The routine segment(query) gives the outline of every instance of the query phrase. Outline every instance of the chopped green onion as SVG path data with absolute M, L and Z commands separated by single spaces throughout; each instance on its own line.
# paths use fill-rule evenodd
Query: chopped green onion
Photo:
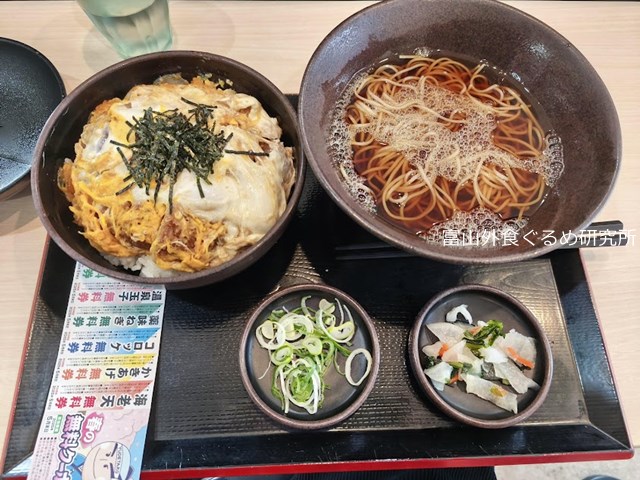
M 289 345 L 285 344 L 285 345 L 272 352 L 270 356 L 271 360 L 275 365 L 281 365 L 289 362 L 293 355 L 293 348 Z
M 347 359 L 345 366 L 345 375 L 350 384 L 354 386 L 359 386 L 369 374 L 372 366 L 372 359 L 371 355 L 369 351 L 363 348 L 358 348 L 351 353 Z M 359 354 L 363 355 L 367 361 L 367 365 L 364 373 L 358 381 L 354 381 L 351 374 L 351 366 L 354 358 Z
M 333 363 L 337 371 L 346 378 L 351 385 L 358 386 L 368 377 L 372 366 L 372 358 L 370 352 L 363 348 L 358 348 L 352 352 L 348 347 L 356 332 L 355 323 L 349 310 L 336 299 L 335 303 L 321 298 L 317 310 L 307 305 L 310 296 L 306 296 L 301 299 L 300 307 L 290 311 L 283 309 L 273 310 L 264 322 L 257 327 L 256 336 L 259 344 L 269 352 L 270 363 L 276 367 L 272 379 L 272 394 L 281 401 L 283 411 L 288 414 L 291 404 L 303 408 L 311 414 L 316 413 L 322 404 L 326 387 L 324 376 Z M 367 362 L 364 374 L 357 380 L 352 379 L 351 365 L 357 355 L 363 355 Z M 341 372 L 337 364 L 338 353 L 346 358 L 345 371 Z M 340 321 L 335 317 L 336 310 L 340 312 Z

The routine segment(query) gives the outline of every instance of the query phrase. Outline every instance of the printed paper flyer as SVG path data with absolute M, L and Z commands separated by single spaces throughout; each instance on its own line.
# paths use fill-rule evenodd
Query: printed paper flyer
M 104 276 L 78 263 L 75 272 L 56 365 L 32 461 L 29 480 L 91 480 L 106 479 L 131 480 L 139 478 L 152 398 L 161 334 L 165 295 L 165 287 L 130 284 Z

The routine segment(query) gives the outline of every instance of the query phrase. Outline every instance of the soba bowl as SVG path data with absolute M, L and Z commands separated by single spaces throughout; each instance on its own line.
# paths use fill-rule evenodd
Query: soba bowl
M 540 255 L 557 248 L 563 232 L 577 232 L 591 222 L 610 194 L 618 171 L 621 153 L 621 134 L 615 107 L 603 82 L 584 56 L 561 35 L 540 21 L 514 8 L 493 0 L 469 0 L 458 2 L 443 0 L 387 0 L 371 6 L 355 14 L 336 27 L 322 42 L 312 56 L 304 74 L 299 101 L 299 122 L 308 161 L 321 184 L 331 197 L 351 218 L 382 240 L 414 254 L 452 263 L 491 263 L 522 260 Z M 436 58 L 449 56 L 470 67 L 484 64 L 482 72 L 499 85 L 516 85 L 524 100 L 543 121 L 545 140 L 540 150 L 563 155 L 563 165 L 557 164 L 556 172 L 563 171 L 535 212 L 526 212 L 518 222 L 499 229 L 503 234 L 482 241 L 462 223 L 441 224 L 455 227 L 453 235 L 428 236 L 409 231 L 384 216 L 377 197 L 359 198 L 358 181 L 348 185 L 337 161 L 341 151 L 351 155 L 351 145 L 340 144 L 341 133 L 335 127 L 335 119 L 344 119 L 345 113 L 336 113 L 336 105 L 352 97 L 348 90 L 355 80 L 383 63 L 400 64 L 399 55 L 410 55 L 416 52 Z M 405 197 L 397 193 L 396 205 L 401 205 Z M 375 140 L 385 145 L 385 136 Z M 378 204 L 373 209 L 371 198 Z
M 285 96 L 268 79 L 247 66 L 228 58 L 208 53 L 189 51 L 171 51 L 140 56 L 120 62 L 96 74 L 77 87 L 56 109 L 45 126 L 38 140 L 32 170 L 32 186 L 35 204 L 41 220 L 52 239 L 73 259 L 103 274 L 122 280 L 136 283 L 163 284 L 170 289 L 191 288 L 221 281 L 247 268 L 268 251 L 281 236 L 293 215 L 303 187 L 305 164 L 295 111 Z M 59 170 L 66 158 L 75 159 L 74 148 L 92 111 L 105 100 L 124 96 L 133 86 L 152 83 L 163 75 L 180 74 L 186 81 L 200 75 L 209 75 L 212 80 L 231 80 L 233 90 L 253 96 L 258 100 L 268 115 L 277 119 L 282 131 L 281 139 L 285 146 L 293 147 L 295 181 L 288 198 L 284 211 L 262 238 L 221 265 L 194 272 L 165 277 L 144 277 L 109 262 L 83 236 L 69 209 L 70 204 L 58 186 L 57 178 Z

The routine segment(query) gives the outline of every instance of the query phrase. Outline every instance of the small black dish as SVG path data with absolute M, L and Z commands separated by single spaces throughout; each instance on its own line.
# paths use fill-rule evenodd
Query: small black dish
M 59 73 L 50 61 L 39 52 L 31 47 L 17 41 L 0 37 L 0 201 L 9 198 L 28 185 L 28 175 L 33 159 L 33 155 L 39 134 L 50 114 L 65 96 L 65 88 Z
M 371 320 L 362 307 L 352 298 L 340 290 L 329 286 L 317 284 L 302 284 L 289 287 L 271 294 L 259 305 L 249 319 L 241 340 L 240 351 L 240 367 L 243 384 L 253 402 L 270 418 L 286 427 L 305 430 L 326 429 L 334 426 L 348 418 L 362 405 L 373 388 L 379 368 L 380 352 L 378 338 Z M 307 301 L 308 306 L 317 309 L 319 301 L 323 298 L 333 302 L 336 298 L 349 309 L 356 325 L 356 333 L 351 343 L 350 350 L 365 348 L 371 353 L 372 363 L 369 375 L 359 386 L 354 387 L 332 367 L 327 372 L 324 378 L 327 385 L 323 404 L 315 414 L 310 414 L 303 409 L 292 405 L 288 413 L 284 413 L 280 401 L 271 392 L 273 372 L 268 353 L 258 342 L 255 333 L 257 327 L 276 309 L 286 308 L 292 310 L 300 306 L 301 299 L 306 296 L 311 296 Z M 353 360 L 353 378 L 359 378 L 364 373 L 365 363 L 360 355 Z
M 418 315 L 409 337 L 409 353 L 411 367 L 420 387 L 433 402 L 447 415 L 463 423 L 484 428 L 502 428 L 514 425 L 526 419 L 540 407 L 547 395 L 551 382 L 553 367 L 553 360 L 549 342 L 537 320 L 530 311 L 515 298 L 500 290 L 485 285 L 465 285 L 446 290 L 430 300 Z M 427 324 L 445 321 L 446 313 L 462 304 L 466 304 L 475 324 L 479 321 L 497 320 L 503 323 L 505 333 L 513 329 L 522 334 L 535 339 L 537 356 L 534 368 L 524 373 L 541 386 L 539 390 L 530 389 L 523 394 L 518 394 L 518 413 L 514 414 L 498 407 L 487 401 L 466 392 L 463 382 L 459 382 L 454 386 L 445 386 L 444 391 L 438 391 L 424 373 L 426 366 L 426 355 L 422 352 L 422 348 L 437 341 L 436 337 L 426 328 Z

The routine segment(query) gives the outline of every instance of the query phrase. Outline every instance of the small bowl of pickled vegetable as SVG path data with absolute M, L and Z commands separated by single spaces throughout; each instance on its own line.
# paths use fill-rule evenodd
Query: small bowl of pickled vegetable
M 366 312 L 353 298 L 336 288 L 319 284 L 303 284 L 289 287 L 276 292 L 265 299 L 256 309 L 248 321 L 241 341 L 240 362 L 242 381 L 250 397 L 260 410 L 277 422 L 291 429 L 327 429 L 347 419 L 363 404 L 373 388 L 378 371 L 380 354 L 379 343 L 372 321 Z
M 542 404 L 548 392 L 552 378 L 553 362 L 550 345 L 542 328 L 532 313 L 514 297 L 500 290 L 482 285 L 466 285 L 444 291 L 428 302 L 419 314 L 410 335 L 409 348 L 411 367 L 420 387 L 434 404 L 451 417 L 466 424 L 486 428 L 504 428 L 521 422 L 534 413 Z

